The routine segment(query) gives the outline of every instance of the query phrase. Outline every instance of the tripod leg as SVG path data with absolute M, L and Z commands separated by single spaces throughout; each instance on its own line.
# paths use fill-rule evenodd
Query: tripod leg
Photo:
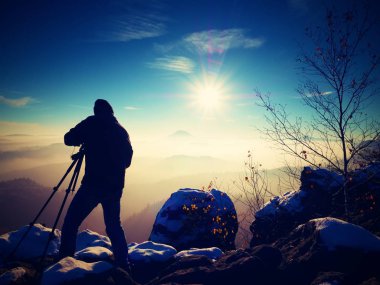
M 59 182 L 53 189 L 53 191 L 44 204 L 38 213 L 33 220 L 29 225 L 29 226 L 20 239 L 15 247 L 7 257 L 6 259 L 8 260 L 12 258 L 17 251 L 20 246 L 38 219 L 49 203 L 67 176 L 71 171 L 74 166 L 78 161 L 78 158 L 71 163 L 71 164 L 64 175 Z
M 82 153 L 82 156 L 79 158 L 77 168 L 78 168 L 78 172 L 77 170 L 73 186 L 71 190 L 73 192 L 75 191 L 76 185 L 79 177 L 80 171 L 82 164 L 84 156 Z
M 78 178 L 83 159 L 83 155 L 82 154 L 79 158 L 72 177 L 63 200 L 56 218 L 52 229 L 42 255 L 40 261 L 41 265 L 42 263 L 45 258 L 50 242 L 55 236 L 54 232 L 56 228 L 61 215 L 64 207 L 66 203 L 68 196 L 72 189 L 74 189 L 73 186 L 75 185 Z

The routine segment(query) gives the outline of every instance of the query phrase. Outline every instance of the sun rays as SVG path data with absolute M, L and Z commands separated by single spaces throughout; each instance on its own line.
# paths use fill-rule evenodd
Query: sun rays
M 196 79 L 189 83 L 189 87 L 191 94 L 191 104 L 196 110 L 200 112 L 205 116 L 213 116 L 218 112 L 222 112 L 225 107 L 226 103 L 227 95 L 227 79 L 208 74 L 204 74 L 201 78 Z

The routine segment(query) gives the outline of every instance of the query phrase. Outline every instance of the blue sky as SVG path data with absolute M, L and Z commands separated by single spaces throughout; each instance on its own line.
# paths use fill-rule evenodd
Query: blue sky
M 238 140 L 253 140 L 257 134 L 254 127 L 263 124 L 263 111 L 255 106 L 252 96 L 255 88 L 271 93 L 281 102 L 286 102 L 294 112 L 301 110 L 295 91 L 299 79 L 295 59 L 299 51 L 299 45 L 306 45 L 304 34 L 305 27 L 321 24 L 324 18 L 324 1 L 304 0 L 198 1 L 29 1 L 8 0 L 0 3 L 0 135 L 23 134 L 62 136 L 65 131 L 92 113 L 92 106 L 95 99 L 102 98 L 109 100 L 121 122 L 139 142 L 154 136 L 167 136 L 179 129 L 186 130 L 192 134 L 217 140 L 226 136 Z M 215 83 L 223 95 L 216 106 L 200 106 L 195 94 L 204 80 Z M 369 1 L 373 8 L 371 12 L 378 15 L 380 10 L 375 1 Z M 348 1 L 335 1 L 337 7 L 344 7 Z

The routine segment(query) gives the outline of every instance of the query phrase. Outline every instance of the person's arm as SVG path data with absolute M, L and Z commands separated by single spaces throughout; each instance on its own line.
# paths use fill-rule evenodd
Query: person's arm
M 85 119 L 74 127 L 75 128 L 70 129 L 70 131 L 65 134 L 64 139 L 64 143 L 68 146 L 79 146 L 84 143 L 85 133 L 86 126 L 88 123 L 88 119 Z
M 133 153 L 133 149 L 130 140 L 129 135 L 126 130 L 125 132 L 124 145 L 123 151 L 124 149 L 124 153 L 125 168 L 126 168 L 130 167 L 132 160 Z
M 133 151 L 132 145 L 131 145 L 129 137 L 128 138 L 128 143 L 126 149 L 126 165 L 125 169 L 126 168 L 130 167 L 132 161 Z

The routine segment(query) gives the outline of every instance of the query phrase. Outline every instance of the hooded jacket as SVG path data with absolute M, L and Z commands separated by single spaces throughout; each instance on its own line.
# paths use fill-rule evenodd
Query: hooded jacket
M 85 152 L 85 174 L 81 184 L 102 191 L 119 191 L 124 188 L 125 176 L 125 170 L 130 166 L 132 158 L 133 151 L 127 131 L 120 125 L 115 117 L 111 114 L 98 114 L 86 118 L 65 134 L 64 139 L 65 144 L 69 146 L 78 146 L 83 144 Z

